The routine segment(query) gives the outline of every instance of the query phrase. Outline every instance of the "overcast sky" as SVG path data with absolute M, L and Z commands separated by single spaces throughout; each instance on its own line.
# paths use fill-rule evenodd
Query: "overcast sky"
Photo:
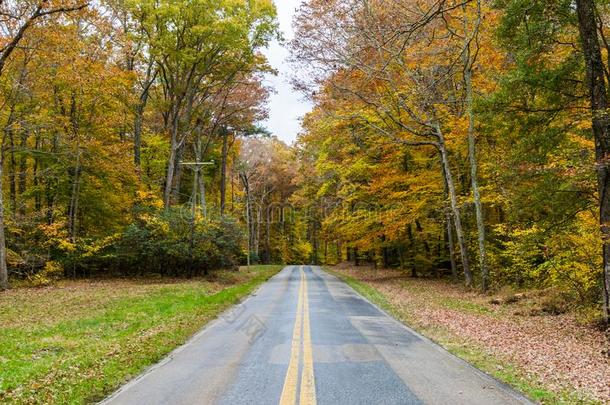
M 280 139 L 289 144 L 293 142 L 300 131 L 300 118 L 311 109 L 310 103 L 304 101 L 302 95 L 293 90 L 289 82 L 291 72 L 286 60 L 289 54 L 287 49 L 275 41 L 265 52 L 272 67 L 278 71 L 278 76 L 269 75 L 266 80 L 266 84 L 271 85 L 277 93 L 271 95 L 269 106 L 270 113 L 268 119 L 262 124 Z M 281 30 L 287 42 L 293 37 L 292 20 L 295 10 L 302 0 L 275 0 Z

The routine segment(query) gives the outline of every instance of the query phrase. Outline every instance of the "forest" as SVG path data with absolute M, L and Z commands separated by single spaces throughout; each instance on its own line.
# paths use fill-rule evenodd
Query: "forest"
M 78 0 L 0 1 L 0 66 L 2 146 L 0 157 L 0 289 L 25 282 L 41 286 L 62 278 L 118 276 L 194 276 L 247 263 L 295 263 L 334 264 L 345 260 L 401 269 L 414 277 L 446 277 L 483 292 L 508 287 L 552 290 L 574 304 L 597 308 L 600 320 L 610 316 L 610 185 L 609 50 L 610 10 L 606 1 L 440 0 L 310 0 L 299 6 L 294 23 L 296 34 L 289 42 L 294 88 L 314 103 L 296 143 L 288 146 L 263 126 L 270 90 L 263 77 L 274 72 L 262 52 L 271 41 L 281 39 L 272 0 L 107 0 L 92 2 Z
M 610 11 L 606 1 L 523 1 L 519 0 L 475 1 L 337 1 L 311 0 L 300 8 L 295 21 L 296 35 L 291 44 L 296 86 L 315 101 L 315 109 L 304 118 L 304 130 L 296 147 L 302 176 L 294 199 L 308 211 L 314 261 L 369 261 L 380 267 L 396 266 L 416 277 L 449 276 L 483 292 L 509 286 L 519 289 L 545 289 L 574 306 L 595 306 L 607 321 L 610 283 L 608 174 L 609 132 L 608 110 L 609 48 L 607 38 Z
M 245 256 L 243 224 L 244 196 L 240 179 L 254 184 L 254 164 L 240 163 L 239 150 L 240 139 L 266 132 L 256 124 L 266 116 L 265 103 L 269 92 L 261 78 L 272 69 L 259 51 L 278 35 L 274 4 L 270 1 L 134 1 L 112 0 L 99 2 L 71 1 L 7 1 L 1 3 L 3 33 L 1 58 L 3 219 L 0 240 L 7 240 L 0 262 L 5 265 L 0 285 L 7 288 L 7 277 L 42 285 L 59 278 L 116 275 L 169 275 L 180 276 L 207 273 L 210 269 L 235 267 Z

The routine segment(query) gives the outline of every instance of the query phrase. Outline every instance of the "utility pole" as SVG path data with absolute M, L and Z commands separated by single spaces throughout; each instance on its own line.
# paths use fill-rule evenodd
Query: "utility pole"
M 197 200 L 197 196 L 199 185 L 199 176 L 203 166 L 215 164 L 213 160 L 206 162 L 197 161 L 193 162 L 182 162 L 181 165 L 191 168 L 194 172 L 192 193 L 191 200 L 190 234 L 189 255 L 190 255 L 191 263 L 190 276 L 192 276 L 194 272 L 194 245 L 195 223 Z M 201 191 L 202 195 L 202 212 L 205 218 L 207 216 L 207 211 L 205 197 L 205 190 L 202 181 L 202 187 Z

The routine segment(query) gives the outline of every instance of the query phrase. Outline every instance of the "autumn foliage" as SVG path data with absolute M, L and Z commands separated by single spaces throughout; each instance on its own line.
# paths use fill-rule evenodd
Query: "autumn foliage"
M 312 215 L 310 220 L 317 233 L 315 260 L 329 263 L 347 259 L 403 268 L 414 276 L 448 275 L 484 290 L 510 285 L 520 288 L 551 288 L 575 306 L 592 304 L 607 311 L 608 278 L 604 220 L 605 203 L 599 198 L 606 193 L 599 179 L 607 158 L 600 158 L 599 134 L 591 130 L 599 111 L 593 112 L 589 95 L 590 61 L 582 54 L 586 2 L 573 2 L 471 1 L 310 1 L 300 8 L 296 23 L 298 33 L 291 45 L 294 67 L 301 72 L 295 84 L 312 97 L 316 108 L 306 117 L 298 145 L 301 168 L 300 187 L 296 198 Z M 592 39 L 602 44 L 608 14 L 605 3 L 594 10 L 601 24 Z M 601 45 L 599 52 L 606 59 L 608 50 Z

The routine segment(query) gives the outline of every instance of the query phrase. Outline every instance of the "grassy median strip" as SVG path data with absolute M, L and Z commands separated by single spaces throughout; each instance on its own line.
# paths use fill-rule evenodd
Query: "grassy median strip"
M 328 267 L 324 267 L 326 271 L 338 277 L 349 285 L 360 294 L 399 320 L 440 345 L 453 354 L 467 361 L 482 370 L 513 387 L 535 401 L 546 404 L 599 404 L 603 402 L 588 398 L 583 392 L 548 387 L 538 381 L 535 376 L 524 372 L 513 364 L 490 354 L 468 339 L 458 336 L 440 323 L 424 322 L 413 314 L 417 312 L 415 306 L 424 305 L 442 307 L 448 306 L 457 311 L 482 314 L 489 316 L 487 308 L 480 308 L 476 304 L 465 301 L 456 301 L 444 296 L 434 300 L 428 299 L 424 302 L 420 300 L 404 301 L 390 297 L 364 280 L 357 279 L 343 269 Z M 400 283 L 401 289 L 409 290 L 408 284 Z
M 282 266 L 252 266 L 249 270 L 215 272 L 212 278 L 193 280 L 117 280 L 62 282 L 56 286 L 37 289 L 23 288 L 0 294 L 0 397 L 0 402 L 33 403 L 87 403 L 99 400 L 183 343 L 207 322 L 251 292 L 262 283 L 281 270 Z

